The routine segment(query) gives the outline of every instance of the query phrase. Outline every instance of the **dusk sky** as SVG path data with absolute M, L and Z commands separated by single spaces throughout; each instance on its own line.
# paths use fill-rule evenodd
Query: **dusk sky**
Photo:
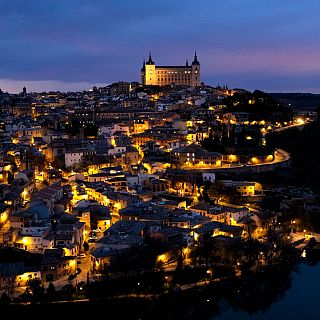
M 226 0 L 222 1 L 208 0 L 159 1 L 143 0 L 0 0 L 0 88 L 5 91 L 20 92 L 24 84 L 28 91 L 55 90 L 82 90 L 117 81 L 140 81 L 139 75 L 143 60 L 151 50 L 156 65 L 177 65 L 184 64 L 186 59 L 192 60 L 195 49 L 201 64 L 201 78 L 208 85 L 226 84 L 230 87 L 244 88 L 249 90 L 260 89 L 269 92 L 320 92 L 320 0 Z

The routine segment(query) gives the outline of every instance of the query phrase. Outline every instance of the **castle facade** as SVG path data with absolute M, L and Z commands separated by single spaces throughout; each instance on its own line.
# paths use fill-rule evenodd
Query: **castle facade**
M 195 53 L 193 62 L 190 66 L 187 60 L 186 65 L 182 66 L 157 66 L 153 61 L 150 53 L 148 61 L 143 63 L 143 67 L 141 69 L 141 81 L 143 85 L 157 85 L 161 86 L 170 85 L 179 85 L 200 86 L 200 64 L 197 58 L 197 54 Z

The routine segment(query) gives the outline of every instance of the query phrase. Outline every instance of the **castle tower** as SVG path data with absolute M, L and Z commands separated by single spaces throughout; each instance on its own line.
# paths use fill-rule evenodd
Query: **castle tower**
M 157 85 L 156 78 L 156 69 L 154 61 L 153 62 L 151 55 L 151 51 L 149 54 L 149 58 L 147 62 L 144 62 L 143 68 L 141 70 L 142 83 L 145 85 Z
M 200 86 L 200 64 L 197 58 L 197 54 L 195 51 L 194 59 L 192 63 L 192 71 L 191 82 L 191 86 Z

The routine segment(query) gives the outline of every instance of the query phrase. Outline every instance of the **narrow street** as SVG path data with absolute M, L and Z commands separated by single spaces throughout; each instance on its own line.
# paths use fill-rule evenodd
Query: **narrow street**
M 82 281 L 86 283 L 87 281 L 87 275 L 89 272 L 89 279 L 91 278 L 90 265 L 91 267 L 90 259 L 90 255 L 87 253 L 85 258 L 77 258 L 78 268 L 82 269 L 81 270 L 80 274 L 73 280 L 72 279 L 71 284 L 74 286 Z M 69 275 L 52 282 L 58 292 L 60 290 L 66 285 L 70 283 L 68 279 Z M 26 288 L 26 286 L 21 286 L 23 287 L 16 287 L 13 297 L 17 297 L 25 292 Z M 49 283 L 45 281 L 44 285 L 45 289 L 48 287 Z

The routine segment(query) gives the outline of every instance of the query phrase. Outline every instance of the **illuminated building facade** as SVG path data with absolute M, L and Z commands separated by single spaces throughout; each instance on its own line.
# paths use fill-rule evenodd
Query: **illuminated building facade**
M 156 66 L 150 54 L 147 62 L 144 61 L 143 66 L 141 69 L 141 81 L 143 85 L 157 85 L 162 86 L 176 84 L 174 85 L 179 85 L 200 86 L 200 64 L 197 58 L 197 54 L 195 53 L 193 62 L 190 66 L 187 61 L 185 66 Z

